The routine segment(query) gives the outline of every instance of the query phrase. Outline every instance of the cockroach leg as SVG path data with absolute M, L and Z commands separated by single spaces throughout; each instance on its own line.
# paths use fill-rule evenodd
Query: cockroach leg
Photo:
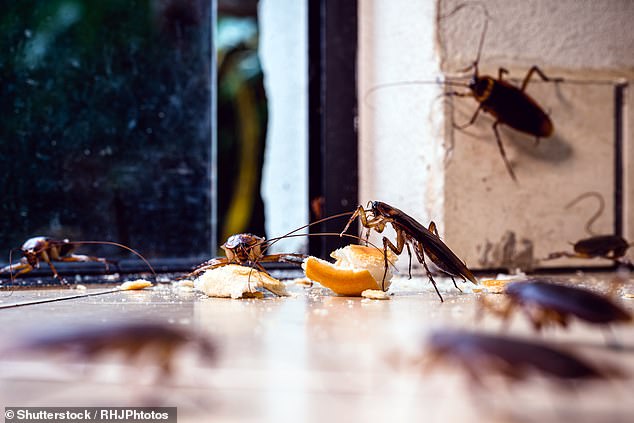
M 452 275 L 444 273 L 450 277 L 452 281 L 455 288 L 461 293 L 463 293 L 463 291 L 458 286 L 456 282 L 454 277 Z
M 502 321 L 502 325 L 503 331 L 507 329 L 510 322 L 511 313 L 514 306 L 513 302 L 507 301 L 505 305 L 501 307 L 495 305 L 484 296 L 479 296 L 476 311 L 475 321 L 480 321 L 484 314 L 485 309 L 495 315 L 499 316 Z
M 412 267 L 412 255 L 411 250 L 409 244 L 406 244 L 409 259 L 408 266 L 408 275 L 410 280 L 412 277 L 411 271 Z
M 474 124 L 478 117 L 481 110 L 482 110 L 482 106 L 480 104 L 477 109 L 475 111 L 471 118 L 466 124 L 460 125 L 453 123 L 453 127 L 458 130 L 463 130 Z M 464 95 L 467 96 L 471 96 L 469 95 Z
M 500 123 L 499 119 L 493 123 L 492 127 L 494 132 L 499 149 L 501 155 L 508 171 L 512 179 L 517 183 L 517 179 L 510 163 L 507 158 L 505 150 L 501 140 L 501 137 L 499 133 L 498 126 Z
M 425 256 L 423 252 L 421 251 L 420 253 L 415 249 L 418 258 L 422 263 L 427 273 L 427 276 L 431 282 L 437 294 L 441 301 L 441 303 L 445 301 L 444 300 L 441 294 L 438 289 L 435 281 L 431 272 L 426 263 Z
M 544 73 L 538 66 L 535 65 L 530 68 L 525 77 L 523 81 L 521 86 L 520 91 L 524 92 L 533 74 L 537 73 L 543 81 L 550 82 L 560 82 L 564 80 L 561 78 L 551 78 L 547 77 Z
M 403 249 L 406 244 L 405 237 L 403 233 L 397 231 L 397 245 L 395 246 L 387 237 L 383 237 L 382 241 L 384 249 L 384 272 L 382 280 L 382 289 L 385 290 L 385 279 L 387 275 L 388 263 L 388 259 L 387 250 L 388 248 L 398 255 L 402 253 Z M 410 251 L 408 245 L 408 252 Z
M 498 70 L 498 80 L 502 80 L 504 75 L 510 74 L 509 73 L 509 72 L 506 68 L 500 67 Z

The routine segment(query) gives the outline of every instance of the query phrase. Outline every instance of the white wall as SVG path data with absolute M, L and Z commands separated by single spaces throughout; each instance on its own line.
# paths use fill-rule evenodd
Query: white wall
M 503 64 L 511 69 L 515 68 L 526 69 L 537 63 L 556 72 L 567 71 L 574 72 L 577 77 L 581 70 L 591 77 L 591 72 L 612 76 L 619 74 L 630 78 L 634 70 L 634 32 L 632 28 L 634 16 L 634 2 L 627 0 L 488 0 L 484 2 L 491 17 L 482 56 L 482 65 L 493 67 Z M 441 24 L 446 46 L 446 71 L 453 71 L 473 60 L 477 47 L 473 41 L 479 40 L 483 18 L 478 8 L 466 8 Z M 444 0 L 440 2 L 443 14 L 453 9 L 466 1 L 462 0 Z
M 435 84 L 380 88 L 384 84 L 406 81 L 432 80 L 440 74 L 434 44 L 435 2 L 403 0 L 364 0 L 359 2 L 359 50 L 360 168 L 360 200 L 363 205 L 370 200 L 381 200 L 401 209 L 422 222 L 433 220 L 443 229 L 443 166 L 444 152 L 442 134 L 442 102 L 437 96 L 443 91 Z M 405 256 L 399 264 L 402 270 L 407 265 Z
M 265 215 L 266 229 L 268 237 L 280 236 L 308 222 L 308 121 L 307 117 L 308 95 L 307 5 L 305 0 L 261 0 L 259 7 L 260 37 L 260 56 L 265 77 L 265 86 L 269 103 L 269 123 L 263 173 L 262 193 L 265 203 Z M 285 240 L 275 245 L 273 251 L 306 251 L 307 239 L 302 237 Z
M 611 144 L 614 136 L 612 82 L 632 79 L 634 72 L 634 2 L 629 0 L 482 0 L 491 17 L 480 64 L 481 72 L 497 76 L 498 67 L 509 68 L 511 76 L 522 79 L 531 65 L 538 65 L 549 74 L 568 78 L 558 89 L 554 84 L 532 83 L 528 90 L 552 117 L 556 129 L 553 139 L 544 139 L 536 149 L 531 138 L 505 128 L 502 133 L 509 157 L 517 168 L 520 188 L 506 174 L 491 128 L 493 119 L 482 113 L 471 133 L 454 131 L 450 121 L 452 110 L 445 110 L 438 85 L 427 84 L 377 88 L 383 84 L 408 81 L 433 81 L 442 75 L 440 67 L 450 76 L 474 61 L 483 22 L 483 15 L 478 7 L 466 7 L 450 18 L 437 22 L 436 8 L 445 14 L 466 0 L 365 0 L 359 2 L 360 23 L 359 82 L 360 114 L 360 201 L 381 200 L 400 208 L 423 223 L 435 220 L 444 239 L 471 267 L 479 267 L 478 260 L 487 241 L 502 248 L 502 235 L 508 230 L 516 231 L 517 249 L 526 240 L 534 243 L 539 254 L 555 248 L 569 248 L 568 242 L 587 236 L 583 230 L 592 204 L 565 211 L 562 206 L 580 192 L 593 189 L 603 190 L 609 207 L 613 198 Z M 460 124 L 467 120 L 478 105 L 472 98 L 453 98 Z M 626 161 L 634 164 L 634 146 L 629 129 L 634 126 L 634 108 L 626 109 Z M 634 200 L 634 170 L 626 169 L 626 209 Z M 634 213 L 630 208 L 625 214 L 626 236 L 634 239 Z M 597 227 L 609 232 L 612 220 L 609 210 Z M 453 139 L 454 149 L 445 161 L 445 149 Z M 582 85 L 590 80 L 599 80 L 597 85 Z M 594 164 L 582 161 L 594 157 Z

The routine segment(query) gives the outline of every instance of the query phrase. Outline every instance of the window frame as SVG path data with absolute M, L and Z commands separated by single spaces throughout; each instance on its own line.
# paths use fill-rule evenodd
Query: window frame
M 357 0 L 309 0 L 309 108 L 309 199 L 312 204 L 309 221 L 313 222 L 319 218 L 353 210 L 358 204 L 358 134 L 357 127 L 358 117 L 357 94 L 358 8 Z M 349 243 L 350 241 L 330 236 L 309 238 L 309 254 L 325 257 L 333 250 Z M 309 227 L 312 234 L 327 232 L 338 233 L 343 229 L 342 220 L 333 220 Z M 349 232 L 356 235 L 356 225 Z
M 341 2 L 337 0 L 306 0 L 308 8 L 308 172 L 309 223 L 321 217 L 354 210 L 358 202 L 357 57 L 358 4 L 356 0 Z M 120 267 L 111 267 L 105 274 L 102 266 L 95 264 L 55 263 L 61 275 L 87 277 L 98 280 L 100 275 L 116 273 L 131 274 L 148 271 L 147 266 L 136 259 L 125 259 L 120 261 Z M 217 90 L 211 88 L 211 99 L 211 193 L 211 252 L 219 250 L 216 240 L 218 218 L 216 189 L 218 180 L 215 164 L 217 160 Z M 309 238 L 309 254 L 326 257 L 331 251 L 350 242 L 335 236 Z M 190 270 L 196 263 L 190 258 L 173 257 L 151 260 L 157 274 Z M 310 234 L 328 232 L 339 233 L 346 221 L 337 219 L 309 227 Z M 32 285 L 26 280 L 36 278 L 46 278 L 51 272 L 43 262 L 43 267 L 16 281 L 12 285 Z M 217 13 L 217 0 L 210 0 L 209 17 L 212 22 L 212 32 L 216 25 Z M 216 86 L 216 54 L 211 57 L 211 85 Z M 289 265 L 282 263 L 267 263 L 265 267 L 275 269 L 289 269 Z M 317 199 L 323 199 L 320 211 L 312 207 Z M 13 256 L 13 264 L 20 259 L 19 246 Z M 211 37 L 211 52 L 216 50 L 216 37 Z M 356 235 L 356 225 L 348 232 Z M 32 284 L 42 284 L 38 281 Z

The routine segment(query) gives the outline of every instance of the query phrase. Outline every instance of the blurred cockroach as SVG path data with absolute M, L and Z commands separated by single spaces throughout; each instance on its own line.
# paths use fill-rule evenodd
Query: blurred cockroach
M 596 192 L 589 192 L 581 194 L 564 207 L 568 209 L 584 198 L 593 197 L 599 199 L 599 208 L 588 221 L 586 225 L 586 230 L 590 236 L 571 244 L 573 247 L 574 252 L 563 251 L 550 253 L 544 260 L 551 260 L 563 257 L 588 259 L 595 258 L 602 258 L 614 261 L 617 264 L 623 264 L 632 268 L 634 267 L 630 261 L 624 257 L 627 251 L 633 244 L 628 243 L 626 239 L 619 235 L 614 234 L 596 235 L 592 229 L 592 225 L 602 213 L 604 209 L 604 201 L 602 195 Z
M 551 136 L 554 130 L 554 126 L 548 115 L 538 103 L 525 92 L 531 78 L 535 73 L 544 81 L 562 82 L 561 78 L 552 79 L 546 76 L 538 66 L 532 66 L 525 76 L 519 88 L 504 80 L 503 76 L 509 73 L 507 69 L 499 67 L 497 79 L 487 75 L 479 75 L 478 67 L 487 29 L 489 16 L 483 5 L 479 3 L 472 3 L 482 7 L 485 12 L 485 21 L 475 61 L 465 71 L 473 69 L 473 74 L 466 86 L 469 90 L 468 92 L 460 92 L 454 91 L 446 93 L 451 96 L 472 97 L 478 103 L 478 107 L 469 122 L 456 128 L 463 129 L 474 124 L 481 110 L 492 115 L 495 120 L 492 126 L 499 150 L 509 174 L 513 180 L 517 181 L 515 174 L 507 158 L 498 129 L 498 125 L 504 124 L 518 131 L 534 136 L 537 143 L 540 138 L 545 138 Z M 439 18 L 443 19 L 451 16 L 470 3 L 466 3 L 458 6 L 452 11 Z M 448 85 L 461 85 L 456 82 L 449 81 Z
M 582 288 L 558 284 L 539 279 L 530 279 L 525 281 L 512 282 L 506 285 L 504 291 L 508 300 L 505 306 L 497 308 L 482 298 L 481 305 L 500 316 L 506 321 L 510 316 L 513 309 L 519 307 L 531 322 L 535 330 L 539 331 L 544 326 L 554 325 L 567 326 L 572 316 L 589 323 L 599 325 L 631 321 L 632 317 L 629 312 L 603 295 Z
M 571 354 L 544 344 L 517 338 L 487 334 L 480 334 L 459 330 L 440 330 L 432 333 L 428 338 L 427 347 L 431 365 L 439 361 L 461 366 L 470 377 L 470 381 L 482 386 L 484 378 L 494 374 L 503 376 L 513 381 L 519 381 L 527 379 L 531 373 L 538 374 L 560 382 L 569 382 L 602 379 L 609 377 L 608 372 L 599 369 L 587 362 Z
M 460 290 L 456 284 L 454 277 L 459 277 L 477 284 L 477 279 L 467 267 L 439 237 L 435 223 L 431 222 L 428 229 L 414 219 L 400 210 L 380 201 L 373 201 L 368 203 L 368 210 L 360 205 L 352 215 L 341 233 L 343 236 L 354 220 L 358 217 L 362 225 L 369 230 L 373 229 L 379 233 L 384 231 L 386 224 L 390 223 L 395 231 L 397 237 L 395 246 L 386 236 L 382 238 L 385 261 L 384 281 L 388 266 L 387 255 L 388 247 L 399 256 L 406 245 L 409 256 L 409 272 L 411 277 L 411 256 L 410 244 L 413 249 L 419 262 L 423 264 L 429 278 L 442 302 L 443 300 L 425 260 L 425 255 L 445 274 L 451 277 L 455 287 Z
M 189 345 L 194 346 L 203 358 L 212 362 L 217 358 L 217 347 L 210 339 L 180 327 L 161 325 L 153 323 L 134 323 L 126 324 L 92 325 L 59 329 L 48 329 L 44 332 L 33 333 L 25 335 L 7 348 L 8 353 L 68 354 L 77 362 L 95 362 L 102 356 L 109 354 L 119 354 L 129 361 L 144 359 L 148 365 L 157 365 L 161 370 L 162 376 L 169 376 L 172 370 L 177 351 Z M 137 365 L 142 363 L 128 363 Z
M 69 241 L 68 239 L 58 240 L 41 236 L 28 239 L 21 247 L 22 258 L 18 264 L 10 264 L 0 269 L 0 273 L 10 273 L 12 277 L 27 273 L 40 266 L 40 261 L 46 262 L 49 266 L 55 278 L 59 280 L 62 284 L 66 284 L 65 279 L 60 276 L 52 262 L 54 261 L 63 262 L 99 262 L 104 264 L 107 271 L 108 265 L 114 263 L 103 258 L 83 255 L 72 254 L 78 246 L 86 244 L 96 244 L 111 245 L 119 247 L 129 251 L 136 255 L 146 264 L 153 274 L 155 274 L 154 270 L 147 260 L 139 253 L 129 247 L 115 242 L 105 241 Z M 18 271 L 15 275 L 12 273 Z

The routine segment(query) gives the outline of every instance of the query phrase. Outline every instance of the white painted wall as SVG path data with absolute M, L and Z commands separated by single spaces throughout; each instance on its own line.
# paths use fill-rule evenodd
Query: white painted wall
M 364 0 L 359 2 L 359 88 L 360 134 L 359 148 L 360 164 L 360 200 L 363 205 L 370 200 L 380 200 L 401 209 L 422 222 L 436 221 L 441 231 L 444 226 L 442 210 L 444 173 L 443 168 L 444 151 L 442 134 L 443 114 L 442 102 L 438 97 L 442 90 L 435 84 L 380 88 L 384 84 L 406 81 L 432 80 L 440 74 L 434 43 L 435 2 L 403 0 Z M 404 257 L 399 264 L 400 269 L 406 268 L 408 261 Z
M 488 0 L 483 2 L 491 17 L 482 56 L 482 64 L 491 66 L 496 69 L 496 65 L 525 69 L 537 63 L 556 72 L 565 71 L 575 72 L 577 77 L 581 70 L 591 77 L 593 72 L 613 76 L 618 74 L 631 77 L 634 67 L 634 33 L 631 29 L 634 17 L 634 2 L 626 0 Z M 474 58 L 483 21 L 482 14 L 477 8 L 465 8 L 443 23 L 441 27 L 445 41 L 446 71 L 454 71 L 469 64 Z M 441 0 L 440 5 L 443 13 L 453 10 L 457 6 L 466 2 L 462 0 Z
M 540 82 L 536 76 L 526 89 L 549 114 L 555 125 L 554 135 L 534 147 L 530 137 L 507 128 L 502 131 L 502 139 L 520 180 L 519 185 L 510 182 L 501 167 L 491 128 L 494 119 L 484 114 L 469 131 L 472 135 L 456 132 L 456 151 L 447 173 L 445 197 L 452 199 L 446 205 L 445 214 L 449 227 L 447 238 L 473 267 L 487 266 L 480 263 L 487 244 L 497 247 L 523 249 L 528 242 L 534 246 L 534 260 L 540 260 L 553 251 L 571 251 L 569 243 L 590 236 L 585 230 L 586 222 L 596 208 L 596 202 L 586 201 L 570 209 L 565 206 L 577 196 L 588 191 L 599 191 L 605 199 L 606 210 L 593 227 L 599 233 L 612 233 L 614 224 L 614 140 L 615 134 L 614 83 L 631 80 L 634 75 L 634 31 L 629 30 L 634 20 L 634 2 L 627 0 L 542 0 L 520 1 L 489 0 L 484 2 L 490 16 L 481 62 L 481 72 L 497 76 L 498 67 L 506 67 L 518 85 L 531 66 L 537 65 L 549 75 L 565 77 L 561 86 Z M 460 12 L 442 22 L 438 28 L 443 44 L 444 71 L 452 75 L 475 58 L 484 17 L 478 8 L 463 8 Z M 625 236 L 631 239 L 634 235 L 631 187 L 632 173 L 625 172 Z M 539 267 L 604 264 L 595 261 L 563 259 L 536 263 Z M 444 0 L 440 3 L 443 15 L 465 2 L 460 0 Z M 626 159 L 634 156 L 630 133 L 625 140 Z M 473 100 L 464 99 L 455 110 L 467 105 L 471 114 L 477 105 Z M 505 241 L 505 234 L 516 234 L 516 244 L 512 246 Z M 631 108 L 625 114 L 631 121 L 634 115 Z M 470 114 L 462 114 L 461 121 L 467 120 Z M 464 186 L 464 179 L 472 180 L 471 184 Z
M 375 88 L 383 84 L 408 81 L 433 81 L 444 73 L 454 75 L 474 60 L 483 22 L 479 9 L 469 7 L 436 25 L 436 7 L 445 14 L 466 0 L 365 0 L 359 2 L 360 25 L 359 78 L 360 117 L 360 202 L 379 199 L 402 209 L 423 223 L 435 220 L 443 237 L 460 256 L 470 256 L 469 265 L 475 267 L 477 242 L 487 241 L 484 236 L 502 233 L 509 228 L 524 228 L 528 237 L 538 237 L 532 229 L 538 227 L 554 241 L 564 245 L 585 235 L 583 230 L 590 205 L 566 211 L 555 217 L 522 211 L 521 204 L 537 204 L 531 200 L 549 192 L 563 203 L 588 187 L 574 182 L 589 179 L 574 172 L 593 171 L 592 166 L 578 166 L 577 158 L 593 154 L 584 142 L 605 149 L 602 140 L 610 140 L 613 135 L 609 120 L 613 107 L 609 89 L 571 85 L 558 91 L 552 85 L 536 83 L 533 88 L 555 120 L 557 142 L 571 147 L 577 156 L 559 167 L 545 162 L 550 147 L 544 139 L 539 150 L 528 152 L 543 158 L 533 164 L 542 171 L 531 173 L 531 159 L 520 137 L 506 151 L 519 164 L 526 182 L 521 190 L 507 180 L 491 130 L 492 119 L 485 115 L 476 137 L 459 134 L 455 153 L 445 162 L 445 145 L 454 133 L 445 114 L 439 87 L 433 84 Z M 631 80 L 634 75 L 634 31 L 630 30 L 634 17 L 634 2 L 629 0 L 482 0 L 491 17 L 480 65 L 482 73 L 497 75 L 497 67 L 507 67 L 513 76 L 522 78 L 530 66 L 538 65 L 551 75 L 563 76 L 571 81 L 597 79 L 603 81 Z M 634 146 L 629 129 L 634 125 L 634 110 L 630 106 L 626 115 L 626 162 L 634 164 Z M 625 206 L 634 201 L 634 171 L 627 169 Z M 560 171 L 571 172 L 553 187 L 539 180 L 543 172 L 562 178 Z M 630 208 L 625 217 L 626 235 L 634 238 L 634 213 Z M 471 105 L 471 114 L 477 105 L 472 99 L 455 99 Z M 563 227 L 576 231 L 574 236 L 560 231 Z M 594 167 L 611 166 L 609 158 Z M 574 122 L 588 124 L 582 131 Z M 590 122 L 600 117 L 602 121 L 595 125 Z M 501 137 L 514 137 L 508 130 Z M 602 157 L 598 149 L 594 157 Z
M 269 103 L 269 123 L 263 173 L 262 192 L 265 203 L 265 215 L 266 229 L 268 237 L 280 236 L 308 222 L 308 120 L 307 116 L 308 100 L 308 82 L 307 5 L 305 0 L 261 0 L 259 7 L 260 37 L 260 56 L 265 77 L 264 81 Z M 273 247 L 273 251 L 295 251 L 299 252 L 307 250 L 307 238 L 300 237 L 284 240 Z

